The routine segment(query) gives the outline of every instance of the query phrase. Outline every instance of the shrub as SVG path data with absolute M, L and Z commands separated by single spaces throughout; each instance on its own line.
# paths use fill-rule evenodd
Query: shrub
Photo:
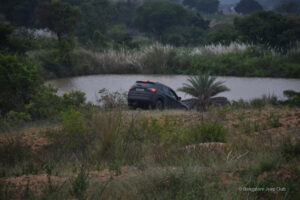
M 278 115 L 273 114 L 275 113 L 270 113 L 268 120 L 269 125 L 273 128 L 276 128 L 281 126 L 282 125 L 279 120 L 280 118 L 280 116 Z
M 117 91 L 115 92 L 110 92 L 106 89 L 104 88 L 100 90 L 99 91 L 98 93 L 102 96 L 96 101 L 100 103 L 101 107 L 102 107 L 105 109 L 123 108 L 126 108 L 127 106 L 127 95 L 125 92 L 123 93 Z
M 289 107 L 300 106 L 300 92 L 296 92 L 292 90 L 287 90 L 283 91 L 284 96 L 288 97 L 288 100 L 284 102 L 287 103 Z
M 1 159 L 0 160 L 0 164 L 3 166 L 8 166 L 13 167 L 19 163 L 21 163 L 25 161 L 28 161 L 32 156 L 32 154 L 31 147 L 27 145 L 22 142 L 20 137 L 8 137 L 1 143 L 0 144 L 0 155 Z
M 36 91 L 40 84 L 40 81 L 38 75 L 38 71 L 37 67 L 28 63 L 23 63 L 18 60 L 16 56 L 4 55 L 0 53 L 0 108 L 3 115 L 11 110 L 20 111 L 24 111 L 24 105 L 28 103 L 33 95 L 37 92 Z
M 86 99 L 85 94 L 84 92 L 80 91 L 70 91 L 72 92 L 68 92 L 64 93 L 63 98 L 63 103 L 65 107 L 75 107 L 75 108 L 80 106 L 84 104 L 85 104 Z
M 8 122 L 8 123 L 13 124 L 18 124 L 26 121 L 30 121 L 31 120 L 31 116 L 28 113 L 20 112 L 11 111 L 6 114 L 6 118 Z
M 191 130 L 187 132 L 186 137 L 185 135 L 184 141 L 189 144 L 195 144 L 205 142 L 226 142 L 227 136 L 227 131 L 223 126 L 221 123 L 213 121 L 211 121 L 206 122 L 202 122 L 195 126 L 191 128 Z
M 296 140 L 294 143 L 292 140 L 292 138 L 287 138 L 283 140 L 280 147 L 281 154 L 285 160 L 289 161 L 293 159 L 298 159 L 300 155 L 300 140 Z
M 33 119 L 44 119 L 48 118 L 49 119 L 53 118 L 58 115 L 61 110 L 63 110 L 62 98 L 60 97 L 56 94 L 57 90 L 57 89 L 51 86 L 47 87 L 45 86 L 41 86 L 40 88 L 30 101 L 25 107 L 27 111 L 31 115 Z
M 79 172 L 75 178 L 73 179 L 71 179 L 71 183 L 72 187 L 70 193 L 74 196 L 79 200 L 83 200 L 86 199 L 86 190 L 88 189 L 89 183 L 89 175 L 85 170 L 83 166 L 82 166 Z
M 150 189 L 152 189 L 152 191 L 148 193 L 149 194 L 151 199 L 171 199 L 178 200 L 176 199 L 189 200 L 204 199 L 205 197 L 204 184 L 202 180 L 199 176 L 200 175 L 185 172 L 181 174 L 176 174 L 175 172 L 171 172 L 166 176 L 161 177 L 163 178 L 155 178 L 153 181 L 154 187 Z

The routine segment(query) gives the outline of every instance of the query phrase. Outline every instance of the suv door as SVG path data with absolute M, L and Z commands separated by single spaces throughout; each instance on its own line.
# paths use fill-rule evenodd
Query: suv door
M 174 91 L 170 89 L 170 94 L 172 98 L 173 102 L 173 108 L 181 108 L 182 107 L 179 101 L 179 99 L 177 95 Z
M 178 98 L 175 92 L 170 89 L 170 88 L 163 86 L 163 90 L 166 97 L 166 107 L 169 108 L 178 108 L 177 102 L 177 98 Z

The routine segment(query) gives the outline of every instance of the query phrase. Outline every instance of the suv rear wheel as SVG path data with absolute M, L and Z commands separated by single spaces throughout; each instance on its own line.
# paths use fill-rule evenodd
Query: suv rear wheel
M 161 100 L 157 100 L 155 104 L 155 109 L 162 110 L 164 109 L 164 106 L 162 101 Z

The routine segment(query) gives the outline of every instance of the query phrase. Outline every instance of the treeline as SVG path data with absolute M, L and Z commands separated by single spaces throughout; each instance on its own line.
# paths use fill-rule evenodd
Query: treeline
M 299 68 L 297 44 L 300 38 L 300 24 L 298 18 L 269 11 L 255 11 L 260 9 L 252 9 L 249 15 L 223 15 L 218 11 L 219 5 L 219 0 L 186 0 L 181 3 L 161 0 L 149 1 L 127 1 L 89 0 L 85 1 L 75 0 L 49 0 L 5 1 L 1 0 L 0 16 L 0 53 L 4 55 L 17 55 L 19 60 L 28 62 L 39 67 L 39 73 L 45 78 L 50 78 L 103 73 L 196 73 L 207 69 L 215 75 L 291 77 L 299 78 Z M 176 51 L 169 53 L 156 53 L 164 50 L 151 47 L 158 42 L 166 46 L 185 47 L 191 48 L 206 45 L 217 45 L 221 44 L 227 46 L 233 43 L 249 44 L 255 48 L 263 49 L 263 52 L 249 56 L 243 52 L 238 52 L 211 56 L 206 54 L 202 55 L 180 54 Z M 229 18 L 229 22 L 224 22 L 214 25 L 214 20 L 218 18 Z M 131 60 L 137 50 L 145 53 Z M 248 1 L 241 0 L 238 5 L 247 5 Z M 124 51 L 127 55 L 126 59 L 120 59 Z M 148 45 L 152 50 L 144 52 Z M 42 32 L 41 28 L 48 28 Z M 115 54 L 108 55 L 108 51 Z M 134 61 L 129 64 L 128 60 Z
M 138 47 L 140 43 L 148 38 L 164 43 L 180 46 L 186 45 L 193 46 L 204 44 L 208 42 L 215 42 L 237 40 L 243 42 L 249 42 L 269 44 L 273 47 L 274 45 L 284 48 L 291 45 L 298 35 L 299 25 L 296 20 L 292 20 L 271 12 L 262 12 L 246 19 L 235 20 L 233 27 L 221 27 L 224 36 L 220 38 L 219 34 L 213 29 L 208 28 L 210 21 L 204 19 L 202 15 L 208 15 L 205 13 L 220 13 L 219 8 L 219 0 L 184 0 L 181 4 L 163 0 L 147 1 L 119 1 L 113 2 L 106 0 L 90 0 L 86 1 L 74 0 L 58 0 L 54 1 L 42 0 L 33 0 L 21 1 L 22 0 L 6 1 L 1 0 L 1 5 L 0 12 L 5 20 L 15 27 L 38 28 L 47 28 L 55 33 L 60 41 L 65 40 L 59 44 L 68 43 L 71 47 L 74 39 L 73 37 L 81 44 L 90 48 L 95 48 L 100 50 L 109 47 L 117 48 L 124 47 L 133 48 Z M 237 12 L 246 14 L 263 9 L 257 1 L 253 0 L 241 0 L 236 6 Z M 283 38 L 292 38 L 278 44 L 274 44 L 278 39 L 275 35 L 279 35 Z M 274 31 L 268 38 L 261 33 L 261 29 L 266 29 L 265 33 L 267 36 L 275 25 Z M 288 31 L 289 37 L 281 34 Z M 292 7 L 297 8 L 297 2 L 294 6 Z M 67 36 L 70 38 L 63 38 Z

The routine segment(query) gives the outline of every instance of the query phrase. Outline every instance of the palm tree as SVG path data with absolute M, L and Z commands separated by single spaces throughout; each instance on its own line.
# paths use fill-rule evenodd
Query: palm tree
M 216 77 L 209 76 L 209 74 L 200 74 L 195 76 L 190 76 L 188 79 L 189 84 L 184 83 L 182 88 L 181 86 L 178 90 L 186 93 L 194 97 L 196 97 L 189 100 L 190 104 L 190 108 L 192 108 L 196 107 L 197 110 L 202 110 L 203 112 L 210 103 L 212 98 L 213 97 L 222 92 L 229 91 L 230 89 L 224 85 L 222 84 L 225 82 L 217 81 L 216 83 Z

